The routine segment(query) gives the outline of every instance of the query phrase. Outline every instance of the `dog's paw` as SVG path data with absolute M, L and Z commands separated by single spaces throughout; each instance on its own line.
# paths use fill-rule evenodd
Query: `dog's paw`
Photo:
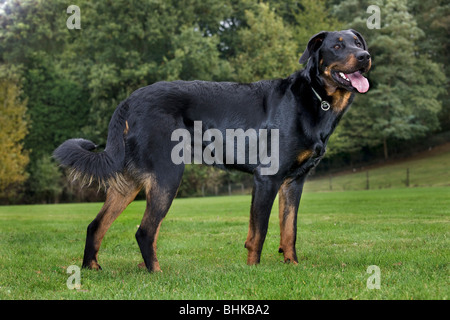
M 142 262 L 138 264 L 138 268 L 145 269 L 146 269 L 150 272 L 162 272 L 162 271 L 159 266 L 159 263 L 155 263 L 155 264 L 152 269 L 153 270 L 148 269 L 145 264 L 145 262 Z
M 83 266 L 82 267 L 87 269 L 94 270 L 102 270 L 102 267 L 95 261 L 91 261 L 88 263 L 83 263 Z

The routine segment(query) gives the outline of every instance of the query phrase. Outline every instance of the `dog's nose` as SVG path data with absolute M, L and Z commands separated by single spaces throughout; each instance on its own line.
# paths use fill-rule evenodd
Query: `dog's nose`
M 361 52 L 360 52 L 355 55 L 358 61 L 363 62 L 370 60 L 371 56 L 370 55 L 367 51 L 363 51 Z

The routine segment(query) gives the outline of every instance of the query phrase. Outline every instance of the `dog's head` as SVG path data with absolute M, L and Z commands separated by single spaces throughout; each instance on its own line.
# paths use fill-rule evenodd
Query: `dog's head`
M 341 88 L 353 92 L 366 93 L 369 88 L 369 81 L 362 75 L 371 69 L 371 58 L 367 49 L 367 45 L 361 34 L 354 30 L 348 30 L 333 32 L 321 32 L 313 36 L 309 41 L 307 47 L 299 61 L 302 64 L 308 62 L 305 69 L 309 77 L 315 77 L 322 82 L 331 91 Z

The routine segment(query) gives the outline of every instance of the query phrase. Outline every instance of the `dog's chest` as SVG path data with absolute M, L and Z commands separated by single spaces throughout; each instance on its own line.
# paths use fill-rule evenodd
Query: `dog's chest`
M 291 162 L 291 172 L 296 176 L 300 176 L 307 173 L 319 163 L 326 153 L 326 148 L 328 140 L 335 128 L 340 118 L 340 116 L 330 110 L 330 113 L 324 116 L 321 120 L 313 125 L 310 123 L 304 124 L 297 137 L 299 146 L 294 153 L 294 158 L 290 160 Z

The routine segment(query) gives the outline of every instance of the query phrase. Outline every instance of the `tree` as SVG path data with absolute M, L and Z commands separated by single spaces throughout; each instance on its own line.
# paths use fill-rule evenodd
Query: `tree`
M 41 183 L 40 170 L 42 159 L 51 155 L 56 146 L 64 140 L 79 135 L 81 125 L 85 120 L 86 114 L 89 109 L 88 98 L 83 86 L 70 80 L 70 74 L 61 58 L 66 52 L 66 43 L 68 39 L 68 30 L 66 26 L 66 3 L 58 0 L 48 1 L 13 1 L 4 4 L 0 13 L 0 61 L 9 67 L 14 67 L 22 79 L 22 86 L 21 99 L 27 99 L 28 133 L 24 140 L 24 146 L 29 155 L 29 160 L 26 170 L 25 199 L 32 194 L 37 194 L 31 188 Z
M 243 82 L 252 82 L 258 80 L 285 77 L 298 69 L 297 48 L 292 35 L 292 29 L 285 25 L 280 17 L 278 17 L 268 4 L 260 3 L 255 12 L 249 10 L 244 13 L 247 20 L 248 28 L 244 28 L 238 31 L 237 35 L 240 39 L 240 43 L 238 47 L 236 56 L 233 60 L 233 65 L 236 71 L 236 80 Z
M 300 3 L 300 10 L 294 15 L 297 26 L 295 30 L 295 39 L 299 46 L 300 52 L 304 51 L 311 36 L 321 31 L 329 31 L 340 30 L 344 28 L 344 24 L 332 15 L 325 1 L 307 0 L 302 0 Z
M 17 64 L 26 64 L 30 56 L 37 52 L 44 52 L 49 56 L 54 57 L 62 53 L 65 48 L 65 42 L 68 31 L 65 25 L 68 16 L 65 14 L 68 2 L 61 0 L 44 1 L 40 0 L 29 1 L 13 0 L 8 1 L 3 1 L 0 10 L 0 63 Z
M 305 49 L 310 36 L 323 30 L 332 30 L 339 29 L 343 26 L 336 18 L 332 17 L 324 2 L 311 0 L 290 0 L 284 1 L 268 0 L 253 6 L 247 6 L 244 17 L 241 17 L 240 28 L 236 29 L 234 56 L 232 60 L 232 64 L 236 71 L 236 80 L 244 82 L 249 82 L 261 79 L 284 77 L 299 69 L 298 60 Z
M 62 192 L 61 179 L 61 174 L 57 166 L 50 156 L 44 155 L 31 165 L 29 170 L 32 178 L 28 180 L 29 188 L 31 195 L 29 196 L 33 199 L 33 203 L 39 202 L 46 203 L 50 203 L 55 202 L 58 196 Z
M 385 142 L 387 156 L 388 144 L 408 140 L 436 129 L 439 123 L 437 115 L 442 103 L 438 101 L 449 98 L 442 88 L 447 87 L 439 68 L 448 68 L 448 4 L 443 0 L 433 0 L 429 2 L 392 0 L 385 3 L 377 0 L 318 1 L 310 0 L 262 0 L 188 0 L 98 1 L 79 0 L 77 4 L 81 11 L 81 29 L 69 30 L 66 26 L 68 2 L 60 0 L 9 0 L 0 5 L 0 63 L 15 67 L 21 77 L 21 92 L 18 102 L 27 100 L 28 132 L 21 150 L 29 150 L 28 176 L 28 193 L 38 197 L 52 197 L 59 185 L 45 182 L 39 172 L 45 172 L 51 177 L 57 177 L 57 173 L 47 170 L 52 164 L 47 158 L 55 147 L 65 139 L 82 136 L 102 145 L 106 142 L 108 122 L 116 106 L 136 89 L 163 80 L 201 80 L 253 82 L 262 79 L 285 77 L 301 67 L 297 62 L 310 36 L 322 30 L 334 30 L 352 27 L 362 32 L 368 41 L 373 57 L 373 68 L 369 76 L 372 88 L 367 95 L 357 97 L 352 108 L 330 140 L 330 149 L 353 151 L 362 146 L 379 146 Z M 211 178 L 210 189 L 227 180 L 213 170 L 193 166 L 185 175 L 197 195 L 202 185 L 199 181 L 204 177 Z M 368 4 L 378 4 L 382 10 L 382 30 L 368 30 L 366 26 Z M 441 124 L 447 121 L 449 106 L 441 114 Z
M 81 86 L 76 83 L 69 80 L 57 70 L 52 64 L 49 58 L 44 55 L 36 54 L 28 58 L 30 59 L 23 73 L 24 80 L 23 87 L 24 94 L 28 97 L 28 112 L 30 116 L 31 128 L 25 140 L 25 147 L 30 150 L 31 163 L 35 163 L 39 159 L 46 155 L 50 155 L 53 151 L 62 141 L 79 135 L 82 126 L 89 110 L 89 105 L 86 95 Z
M 178 196 L 182 197 L 197 196 L 205 195 L 206 189 L 214 189 L 215 193 L 223 181 L 222 181 L 226 174 L 226 172 L 213 167 L 205 166 L 207 165 L 188 164 L 185 168 L 182 181 L 178 191 Z
M 127 1 L 120 0 L 111 2 L 102 2 L 83 1 L 79 2 L 82 18 L 82 29 L 72 31 L 63 57 L 65 67 L 75 82 L 85 84 L 89 93 L 90 111 L 84 131 L 85 137 L 104 145 L 107 135 L 107 127 L 110 117 L 118 103 L 138 88 L 163 80 L 224 80 L 230 77 L 231 69 L 228 62 L 220 58 L 219 39 L 215 34 L 221 21 L 228 12 L 226 4 L 219 0 L 195 1 L 162 0 L 150 1 L 133 1 L 132 5 Z
M 28 152 L 24 150 L 23 141 L 28 131 L 28 120 L 26 102 L 20 99 L 20 88 L 16 80 L 9 78 L 0 77 L 0 197 L 11 197 L 15 195 L 18 186 L 24 183 L 27 178 L 25 168 L 29 161 Z
M 409 0 L 408 5 L 410 11 L 415 17 L 419 27 L 424 31 L 425 35 L 417 45 L 422 55 L 428 55 L 434 62 L 439 64 L 441 68 L 444 72 L 447 78 L 445 86 L 445 91 L 438 97 L 442 102 L 442 109 L 439 115 L 441 127 L 442 130 L 450 130 L 450 81 L 448 80 L 450 77 L 450 44 L 448 40 L 450 37 L 450 3 L 445 0 L 431 0 L 427 1 L 415 0 Z
M 382 28 L 363 32 L 367 37 L 368 45 L 373 58 L 373 65 L 368 77 L 371 82 L 371 89 L 367 94 L 358 96 L 348 116 L 343 119 L 341 128 L 338 129 L 338 135 L 350 137 L 351 145 L 372 145 L 382 144 L 385 159 L 389 158 L 388 145 L 389 141 L 406 141 L 418 137 L 423 136 L 439 127 L 438 115 L 441 108 L 441 102 L 437 99 L 445 82 L 445 77 L 437 64 L 432 62 L 426 54 L 421 54 L 418 50 L 417 44 L 424 37 L 424 33 L 418 26 L 413 16 L 409 13 L 405 0 L 391 0 L 383 3 Z M 365 19 L 359 17 L 350 22 L 349 26 L 359 30 L 365 30 Z M 354 0 L 351 7 L 348 2 L 337 8 L 337 12 L 350 10 L 365 6 Z M 333 139 L 329 142 L 332 146 Z

